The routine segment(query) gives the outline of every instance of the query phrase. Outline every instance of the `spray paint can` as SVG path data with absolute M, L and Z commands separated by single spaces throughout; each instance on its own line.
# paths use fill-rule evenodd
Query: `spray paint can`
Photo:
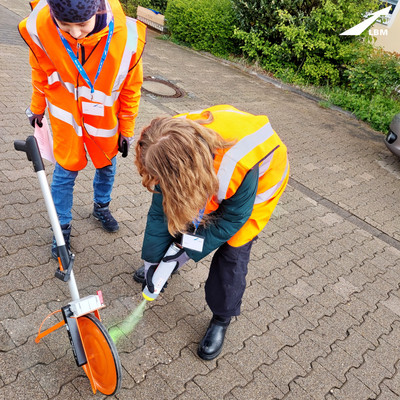
M 142 294 L 145 299 L 149 301 L 152 301 L 157 298 L 159 294 L 163 287 L 175 268 L 177 262 L 173 261 L 167 262 L 161 261 L 158 266 L 154 273 L 152 280 L 154 285 L 154 293 L 151 293 L 146 286 L 143 291 Z M 175 243 L 172 243 L 163 257 L 172 256 L 178 253 L 180 249 Z

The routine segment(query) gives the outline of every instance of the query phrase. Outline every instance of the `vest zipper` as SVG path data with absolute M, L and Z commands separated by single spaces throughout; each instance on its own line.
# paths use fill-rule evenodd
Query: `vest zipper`
M 76 56 L 80 62 L 82 66 L 84 65 L 86 61 L 85 56 L 85 50 L 84 46 L 83 46 L 79 43 L 77 43 L 77 52 Z
M 75 90 L 75 99 L 78 103 L 78 107 L 79 106 L 78 97 L 79 78 L 79 72 L 78 70 L 77 81 L 76 86 L 74 92 Z M 79 62 L 79 50 L 81 46 L 79 42 L 77 42 L 77 51 L 76 56 Z

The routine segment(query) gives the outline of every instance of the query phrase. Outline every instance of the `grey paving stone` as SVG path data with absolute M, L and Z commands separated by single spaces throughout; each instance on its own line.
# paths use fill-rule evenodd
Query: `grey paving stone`
M 122 388 L 118 394 L 118 399 L 124 400 L 156 398 L 162 393 L 163 398 L 166 400 L 171 400 L 176 398 L 179 393 L 176 391 L 171 389 L 162 377 L 156 371 L 152 370 L 148 374 L 145 379 L 130 389 Z
M 4 382 L 7 385 L 11 383 L 17 379 L 18 375 L 39 363 L 44 365 L 50 363 L 54 358 L 48 349 L 44 346 L 39 346 L 31 340 L 18 347 L 14 348 L 1 356 L 0 363 L 0 377 Z M 28 353 L 29 357 L 25 357 Z
M 306 319 L 298 312 L 294 310 L 289 311 L 289 316 L 281 320 L 274 322 L 275 325 L 287 335 L 296 341 L 304 332 L 312 330 L 315 326 Z
M 58 395 L 64 386 L 74 379 L 79 376 L 84 376 L 84 372 L 82 368 L 77 367 L 71 349 L 69 349 L 64 355 L 64 356 L 48 364 L 39 363 L 32 368 L 32 373 L 49 398 L 52 398 Z M 90 386 L 89 380 L 86 378 L 86 385 Z
M 283 351 L 294 360 L 297 364 L 301 366 L 303 370 L 309 372 L 312 368 L 312 364 L 317 358 L 326 356 L 327 352 L 311 335 L 303 334 L 299 339 L 295 346 L 287 346 L 283 348 Z
M 0 350 L 1 352 L 5 352 L 10 350 L 15 347 L 15 345 L 10 336 L 3 326 L 0 326 Z
M 390 391 L 394 393 L 398 396 L 400 396 L 400 375 L 398 369 L 397 369 L 395 374 L 389 379 L 384 382 L 384 385 L 388 387 L 390 390 Z
M 199 334 L 184 320 L 179 320 L 176 327 L 165 332 L 158 332 L 152 336 L 157 343 L 169 354 L 172 359 L 180 358 L 182 352 L 184 351 L 188 343 L 197 343 L 199 340 Z
M 379 386 L 382 381 L 392 376 L 393 374 L 375 360 L 367 353 L 364 358 L 364 361 L 360 367 L 356 369 L 352 370 L 352 374 L 356 377 L 362 382 L 372 391 L 376 394 L 379 394 L 380 391 Z
M 204 375 L 209 373 L 209 369 L 201 362 L 189 348 L 185 348 L 180 352 L 179 357 L 175 358 L 172 362 L 166 365 L 159 365 L 154 369 L 164 379 L 174 392 L 182 394 L 185 392 L 185 383 L 193 381 L 194 378 L 199 375 Z
M 324 357 L 317 358 L 318 363 L 331 373 L 334 376 L 343 384 L 347 381 L 346 375 L 349 370 L 360 365 L 360 362 L 356 361 L 353 357 L 340 347 L 334 344 L 331 347 L 331 352 Z M 338 385 L 339 387 L 343 385 Z
M 264 375 L 260 372 L 256 371 L 254 375 L 254 379 L 247 384 L 246 386 L 233 389 L 232 393 L 237 400 L 248 398 L 249 399 L 269 399 L 282 398 L 283 393 Z
M 299 377 L 307 375 L 307 371 L 298 363 L 285 352 L 287 351 L 281 351 L 276 361 L 275 361 L 270 364 L 265 363 L 265 364 L 260 366 L 259 370 L 285 395 L 289 392 L 290 383 Z
M 311 395 L 313 399 L 320 399 L 324 398 L 331 388 L 340 385 L 340 381 L 335 378 L 330 372 L 321 366 L 318 362 L 314 362 L 312 366 L 312 371 L 305 377 L 300 377 L 296 379 L 296 383 L 298 383 L 305 391 Z
M 222 398 L 233 389 L 238 385 L 242 385 L 246 382 L 245 380 L 236 369 L 235 369 L 226 361 L 222 359 L 218 363 L 218 368 L 214 369 L 204 376 L 199 375 L 194 378 L 194 382 L 212 399 L 217 399 Z
M 190 400 L 194 399 L 203 400 L 208 400 L 210 397 L 205 394 L 200 388 L 199 386 L 192 382 L 188 382 L 183 393 L 177 397 L 176 396 L 176 400 Z
M 0 398 L 5 399 L 22 399 L 43 400 L 47 400 L 48 398 L 45 392 L 41 387 L 39 383 L 35 378 L 33 374 L 28 370 L 22 372 L 18 375 L 17 379 L 7 385 L 0 387 Z
M 258 307 L 250 311 L 246 312 L 246 317 L 263 332 L 263 333 L 267 331 L 268 325 L 278 319 L 284 318 L 284 315 L 280 313 L 270 305 L 268 299 L 260 302 L 259 303 Z

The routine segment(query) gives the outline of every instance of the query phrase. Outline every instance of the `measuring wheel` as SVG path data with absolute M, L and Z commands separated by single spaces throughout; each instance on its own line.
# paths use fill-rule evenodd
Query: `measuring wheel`
M 87 314 L 78 318 L 77 322 L 83 347 L 88 363 L 82 366 L 91 383 L 94 394 L 97 390 L 106 395 L 112 395 L 119 390 L 121 385 L 122 371 L 120 361 L 115 345 L 108 332 L 99 320 L 91 314 Z

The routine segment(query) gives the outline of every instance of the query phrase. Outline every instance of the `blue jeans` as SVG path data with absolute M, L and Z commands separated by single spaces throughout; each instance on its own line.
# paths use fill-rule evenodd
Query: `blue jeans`
M 78 171 L 70 171 L 65 169 L 56 162 L 51 187 L 51 192 L 59 220 L 61 225 L 68 224 L 70 223 L 72 219 L 73 191 Z M 94 202 L 101 204 L 105 204 L 111 201 L 111 196 L 116 170 L 116 157 L 112 157 L 112 165 L 101 168 L 96 170 L 93 182 L 94 196 Z

